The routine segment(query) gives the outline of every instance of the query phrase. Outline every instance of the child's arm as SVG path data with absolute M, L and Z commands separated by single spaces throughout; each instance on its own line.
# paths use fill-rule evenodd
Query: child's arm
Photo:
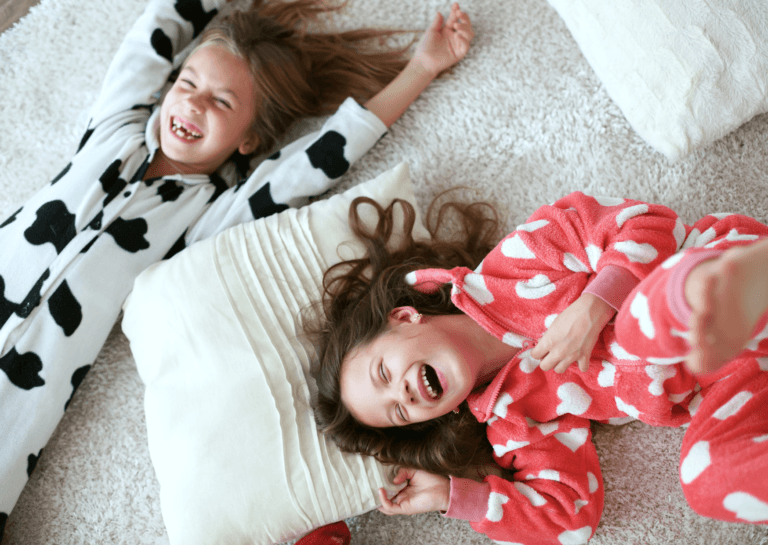
M 409 106 L 438 75 L 460 61 L 468 52 L 474 33 L 469 17 L 454 3 L 447 21 L 444 22 L 442 14 L 438 12 L 431 26 L 422 37 L 417 47 L 414 56 L 401 73 L 381 91 L 367 102 L 364 106 L 374 113 L 389 127 L 398 119 Z
M 496 418 L 489 427 L 488 436 L 494 448 L 496 462 L 499 466 L 515 472 L 511 481 L 492 472 L 481 482 L 471 479 L 453 477 L 449 479 L 422 471 L 401 469 L 394 480 L 395 484 L 408 483 L 392 499 L 388 499 L 380 488 L 381 511 L 387 514 L 412 514 L 440 510 L 448 517 L 469 520 L 473 529 L 501 542 L 526 543 L 586 543 L 596 529 L 602 512 L 604 495 L 598 458 L 591 436 L 589 421 L 572 415 L 568 415 L 555 421 L 531 429 L 525 442 L 516 434 L 509 434 L 510 428 L 503 419 Z
M 187 245 L 241 223 L 306 204 L 310 198 L 328 191 L 347 170 L 387 133 L 387 125 L 394 122 L 436 75 L 459 61 L 466 53 L 473 35 L 470 20 L 455 3 L 447 22 L 438 14 L 432 26 L 425 33 L 413 58 L 402 72 L 363 107 L 351 98 L 346 100 L 335 114 L 329 118 L 320 130 L 295 141 L 261 163 L 243 184 L 228 189 L 218 196 L 187 234 L 184 241 Z
M 152 105 L 158 101 L 157 93 L 162 89 L 173 69 L 173 58 L 196 37 L 216 14 L 223 0 L 152 0 L 127 34 L 109 66 L 99 97 L 91 110 L 89 126 L 94 126 L 104 119 L 116 113 L 138 107 Z

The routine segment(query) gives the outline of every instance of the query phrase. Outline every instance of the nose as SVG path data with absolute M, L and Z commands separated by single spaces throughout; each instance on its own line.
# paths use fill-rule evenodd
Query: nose
M 203 104 L 205 99 L 200 93 L 190 94 L 187 98 L 187 103 L 191 111 L 197 113 L 201 113 L 204 108 Z
M 401 402 L 406 405 L 414 404 L 416 401 L 416 396 L 414 391 L 414 387 L 408 383 L 408 381 L 404 379 L 401 394 Z

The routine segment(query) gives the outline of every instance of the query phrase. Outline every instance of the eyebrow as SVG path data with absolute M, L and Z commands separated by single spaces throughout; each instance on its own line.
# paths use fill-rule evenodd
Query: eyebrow
M 379 360 L 373 359 L 371 365 L 369 365 L 369 375 L 371 382 L 375 387 L 376 381 L 375 377 L 378 376 L 378 365 Z M 386 417 L 395 428 L 397 425 L 395 421 L 391 415 L 391 411 L 387 411 L 385 408 L 385 413 Z M 377 369 L 374 375 L 374 368 Z

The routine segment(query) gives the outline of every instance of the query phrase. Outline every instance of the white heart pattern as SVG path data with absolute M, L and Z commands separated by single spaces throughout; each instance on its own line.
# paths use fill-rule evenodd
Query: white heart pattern
M 649 339 L 655 339 L 655 328 L 652 321 L 647 297 L 642 293 L 639 290 L 635 295 L 630 305 L 630 314 L 638 320 L 639 326 L 642 333 Z
M 535 259 L 536 255 L 530 250 L 516 233 L 515 235 L 504 240 L 501 246 L 501 251 L 503 255 L 509 258 L 526 259 Z
M 543 274 L 539 274 L 528 280 L 517 282 L 515 286 L 516 293 L 520 298 L 527 299 L 538 299 L 546 296 L 552 293 L 557 287 L 553 284 L 552 284 L 547 276 Z
M 583 445 L 584 445 L 588 437 L 589 430 L 586 428 L 575 428 L 568 432 L 563 432 L 555 434 L 554 437 L 561 443 L 567 447 L 573 452 L 575 452 Z
M 700 441 L 693 445 L 680 466 L 680 473 L 681 479 L 684 484 L 690 484 L 694 480 L 711 464 L 711 460 L 709 452 L 709 442 L 705 441 Z
M 586 545 L 592 533 L 592 529 L 589 525 L 576 530 L 567 530 L 561 533 L 558 537 L 558 539 L 562 545 Z
M 724 507 L 735 514 L 737 518 L 750 522 L 758 522 L 768 520 L 768 504 L 753 496 L 745 492 L 735 492 L 726 496 L 723 502 Z
M 513 481 L 513 485 L 518 491 L 530 501 L 533 506 L 539 507 L 547 503 L 546 499 L 539 494 L 536 490 L 529 486 L 519 481 Z
M 622 227 L 625 222 L 634 217 L 647 213 L 650 207 L 644 203 L 625 208 L 616 216 L 616 220 L 618 227 Z
M 738 412 L 753 396 L 752 392 L 746 391 L 741 391 L 714 412 L 712 416 L 717 419 L 724 420 L 732 416 Z
M 658 256 L 658 252 L 650 243 L 640 243 L 630 240 L 615 242 L 614 244 L 614 248 L 625 255 L 632 262 L 647 264 L 655 260 Z
M 503 511 L 502 506 L 510 500 L 507 496 L 495 492 L 491 492 L 488 501 L 488 507 L 486 515 L 486 519 L 492 522 L 499 522 L 503 517 Z
M 480 274 L 470 273 L 464 276 L 464 291 L 474 299 L 478 304 L 482 305 L 491 304 L 494 300 L 494 295 L 486 288 L 484 277 Z
M 577 384 L 572 382 L 562 384 L 558 387 L 557 394 L 561 402 L 556 409 L 557 415 L 569 414 L 580 415 L 586 412 L 592 403 L 592 398 L 582 387 Z

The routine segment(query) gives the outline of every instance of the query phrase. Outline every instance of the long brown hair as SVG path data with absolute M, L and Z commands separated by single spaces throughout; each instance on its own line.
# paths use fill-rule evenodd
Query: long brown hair
M 316 420 L 321 431 L 331 436 L 343 451 L 372 455 L 382 462 L 420 469 L 443 475 L 457 475 L 492 461 L 491 448 L 485 433 L 485 425 L 479 423 L 463 403 L 459 414 L 450 413 L 430 421 L 392 428 L 373 428 L 357 422 L 341 401 L 340 375 L 344 359 L 350 351 L 371 341 L 386 330 L 390 311 L 398 306 L 412 306 L 426 315 L 456 314 L 460 312 L 451 302 L 449 285 L 433 294 L 424 294 L 405 283 L 407 272 L 422 268 L 466 266 L 474 269 L 499 240 L 499 221 L 495 210 L 486 203 L 465 204 L 451 202 L 438 206 L 434 201 L 427 214 L 427 225 L 432 237 L 430 241 L 416 240 L 411 235 L 416 216 L 409 202 L 397 199 L 385 208 L 368 198 L 359 197 L 352 202 L 349 215 L 350 227 L 366 248 L 365 257 L 340 263 L 330 268 L 324 276 L 323 319 L 305 326 L 317 349 L 317 356 L 312 371 L 319 389 L 313 405 Z M 400 206 L 404 214 L 404 237 L 400 246 L 392 249 L 396 206 Z M 362 223 L 358 209 L 363 204 L 373 206 L 379 216 L 374 229 L 370 230 Z M 457 217 L 460 228 L 457 236 L 446 237 L 447 217 Z
M 397 31 L 369 29 L 324 33 L 307 31 L 309 24 L 317 21 L 319 15 L 341 9 L 342 5 L 327 5 L 320 0 L 269 1 L 254 0 L 248 9 L 231 13 L 219 22 L 211 24 L 201 38 L 200 47 L 210 43 L 221 44 L 248 62 L 254 82 L 256 113 L 250 132 L 259 138 L 253 156 L 269 151 L 294 121 L 300 118 L 330 114 L 349 96 L 364 102 L 389 83 L 407 64 L 406 52 L 409 47 L 389 49 L 374 48 L 372 42 L 393 35 Z

